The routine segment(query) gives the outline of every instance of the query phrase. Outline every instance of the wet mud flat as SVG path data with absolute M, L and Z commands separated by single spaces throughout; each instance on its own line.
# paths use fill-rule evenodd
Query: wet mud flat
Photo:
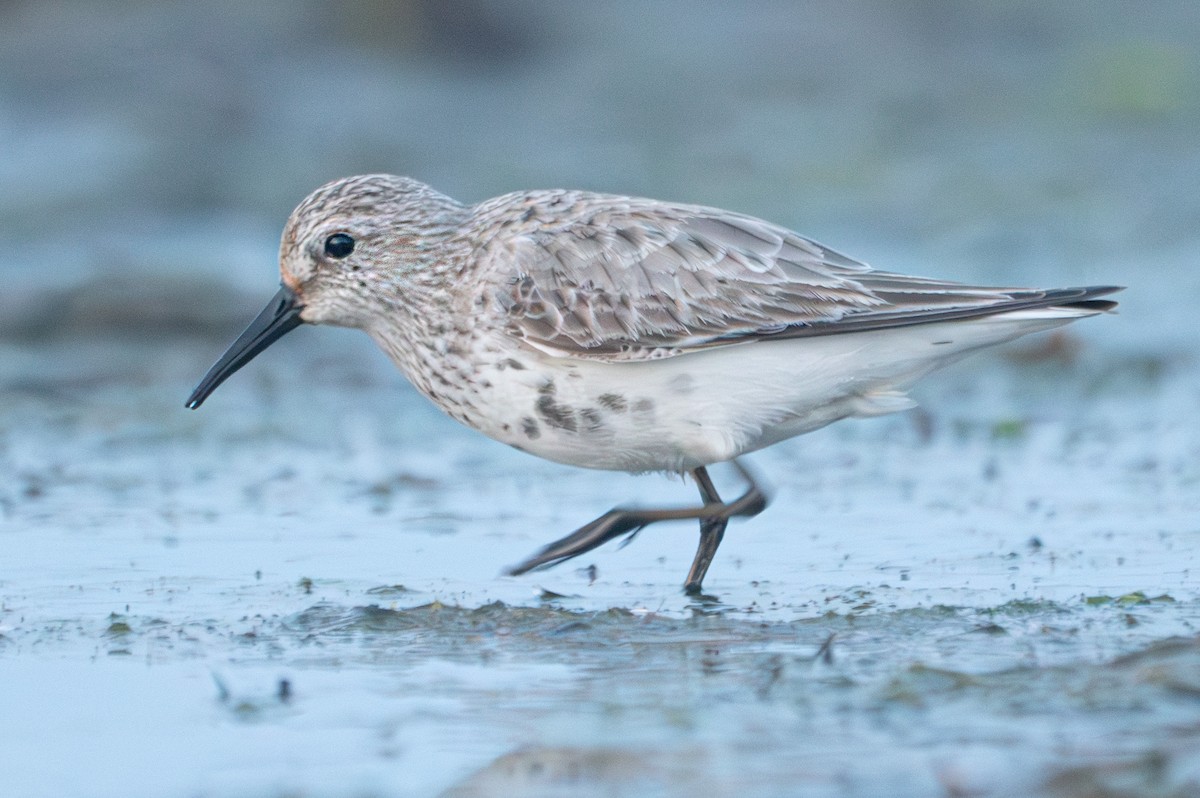
M 445 2 L 407 3 L 0 3 L 0 583 L 0 796 L 195 798 L 367 796 L 1191 796 L 1200 793 L 1200 570 L 1200 371 L 1195 299 L 1200 293 L 1197 8 L 1193 3 L 936 3 L 764 4 Z M 362 335 L 331 329 L 295 331 L 194 413 L 181 406 L 194 383 L 272 292 L 279 227 L 296 200 L 328 178 L 379 170 L 409 174 L 467 202 L 522 188 L 576 187 L 715 205 L 781 222 L 883 269 L 980 283 L 1057 286 L 1123 282 L 1120 313 L 969 360 L 920 384 L 913 413 L 838 425 L 748 458 L 775 496 L 765 514 L 731 527 L 698 602 L 678 592 L 697 540 L 691 524 L 662 525 L 556 569 L 513 580 L 500 570 L 618 503 L 693 503 L 694 488 L 671 479 L 585 472 L 536 461 L 458 427 L 418 398 Z M 734 495 L 736 475 L 714 468 L 718 488 Z
M 975 359 L 925 383 L 919 412 L 833 427 L 750 458 L 773 487 L 774 503 L 761 517 L 732 527 L 699 601 L 678 592 L 696 539 L 690 524 L 665 525 L 561 567 L 521 578 L 499 577 L 500 568 L 616 503 L 691 502 L 691 486 L 658 476 L 635 477 L 558 468 L 489 442 L 443 418 L 408 388 L 364 338 L 327 330 L 296 336 L 197 413 L 182 409 L 183 398 L 252 297 L 231 292 L 190 327 L 145 344 L 154 315 L 81 313 L 61 329 L 9 326 L 0 371 L 3 567 L 0 571 L 0 754 L 11 795 L 715 795 L 1194 795 L 1200 786 L 1200 599 L 1195 572 L 1199 432 L 1180 421 L 1195 412 L 1195 367 L 1186 356 L 1151 356 L 1070 336 Z M 1157 412 L 1129 415 L 1131 403 Z

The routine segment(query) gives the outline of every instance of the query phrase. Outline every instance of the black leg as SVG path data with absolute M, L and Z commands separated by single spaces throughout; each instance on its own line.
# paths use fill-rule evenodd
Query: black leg
M 728 516 L 719 516 L 700 517 L 700 542 L 684 586 L 685 593 L 695 596 L 701 594 L 702 582 L 722 540 L 728 523 Z M 723 504 L 705 467 L 701 466 L 691 472 L 706 506 Z
M 691 472 L 696 479 L 704 504 L 696 508 L 656 509 L 644 510 L 615 508 L 569 535 L 547 546 L 521 563 L 509 569 L 507 573 L 514 575 L 552 566 L 592 550 L 609 541 L 627 534 L 633 534 L 649 524 L 668 520 L 701 519 L 701 542 L 684 588 L 690 594 L 698 593 L 703 579 L 722 539 L 728 519 L 735 516 L 748 517 L 756 515 L 766 508 L 768 499 L 745 468 L 735 460 L 733 464 L 748 484 L 748 488 L 742 496 L 727 504 L 721 501 L 706 471 L 702 466 Z

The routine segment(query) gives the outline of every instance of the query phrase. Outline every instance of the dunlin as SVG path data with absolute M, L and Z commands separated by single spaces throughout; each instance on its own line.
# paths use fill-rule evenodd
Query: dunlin
M 314 191 L 293 212 L 281 237 L 279 293 L 202 379 L 186 405 L 196 409 L 219 384 L 280 337 L 303 322 L 361 328 L 385 351 L 416 388 L 451 417 L 512 447 L 557 462 L 596 469 L 689 473 L 699 487 L 701 506 L 675 509 L 613 509 L 509 570 L 516 574 L 562 562 L 659 520 L 699 519 L 701 540 L 684 589 L 697 594 L 731 516 L 754 516 L 767 506 L 766 496 L 734 458 L 839 420 L 893 412 L 913 406 L 904 392 L 916 379 L 973 351 L 1111 309 L 1113 285 L 1048 290 L 982 287 L 879 271 L 768 221 L 713 208 L 566 190 L 517 192 L 468 207 L 408 177 L 369 175 L 336 180 Z M 707 472 L 707 465 L 732 461 L 750 487 L 738 499 L 723 502 Z

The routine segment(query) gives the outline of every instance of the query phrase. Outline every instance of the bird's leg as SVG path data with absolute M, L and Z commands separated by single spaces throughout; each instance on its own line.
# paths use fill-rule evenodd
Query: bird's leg
M 687 593 L 698 593 L 704 576 L 722 539 L 728 519 L 735 516 L 750 517 L 758 514 L 766 507 L 768 499 L 747 470 L 735 460 L 733 464 L 749 485 L 744 495 L 728 503 L 721 501 L 704 466 L 690 472 L 696 478 L 704 503 L 701 507 L 661 509 L 635 509 L 615 508 L 569 535 L 545 547 L 531 557 L 506 571 L 513 576 L 533 570 L 552 566 L 592 550 L 622 535 L 635 533 L 651 523 L 669 520 L 699 519 L 701 523 L 701 542 L 685 586 Z
M 691 567 L 684 585 L 684 592 L 689 595 L 700 595 L 702 582 L 722 540 L 728 523 L 728 516 L 700 516 L 700 541 Z M 702 466 L 690 472 L 695 480 L 705 506 L 723 504 L 705 467 Z
M 700 542 L 684 587 L 685 594 L 700 595 L 702 582 L 722 540 L 729 518 L 736 516 L 749 517 L 759 514 L 767 506 L 768 498 L 758 485 L 749 471 L 735 459 L 732 463 L 748 485 L 746 492 L 736 500 L 727 504 L 721 501 L 705 467 L 700 467 L 691 472 L 696 481 L 706 508 L 718 508 L 719 512 L 700 516 Z

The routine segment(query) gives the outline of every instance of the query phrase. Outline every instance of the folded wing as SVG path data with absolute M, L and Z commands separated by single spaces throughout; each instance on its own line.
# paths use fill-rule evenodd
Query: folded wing
M 1103 311 L 1116 304 L 1092 298 L 1120 289 L 1109 287 L 1044 290 L 980 287 L 878 271 L 788 230 L 755 218 L 715 209 L 574 192 L 539 192 L 499 197 L 485 213 L 505 220 L 477 256 L 488 259 L 494 307 L 510 334 L 551 355 L 616 360 L 634 360 L 677 355 L 692 350 L 768 338 L 832 334 L 980 316 L 1028 308 L 1068 305 Z

